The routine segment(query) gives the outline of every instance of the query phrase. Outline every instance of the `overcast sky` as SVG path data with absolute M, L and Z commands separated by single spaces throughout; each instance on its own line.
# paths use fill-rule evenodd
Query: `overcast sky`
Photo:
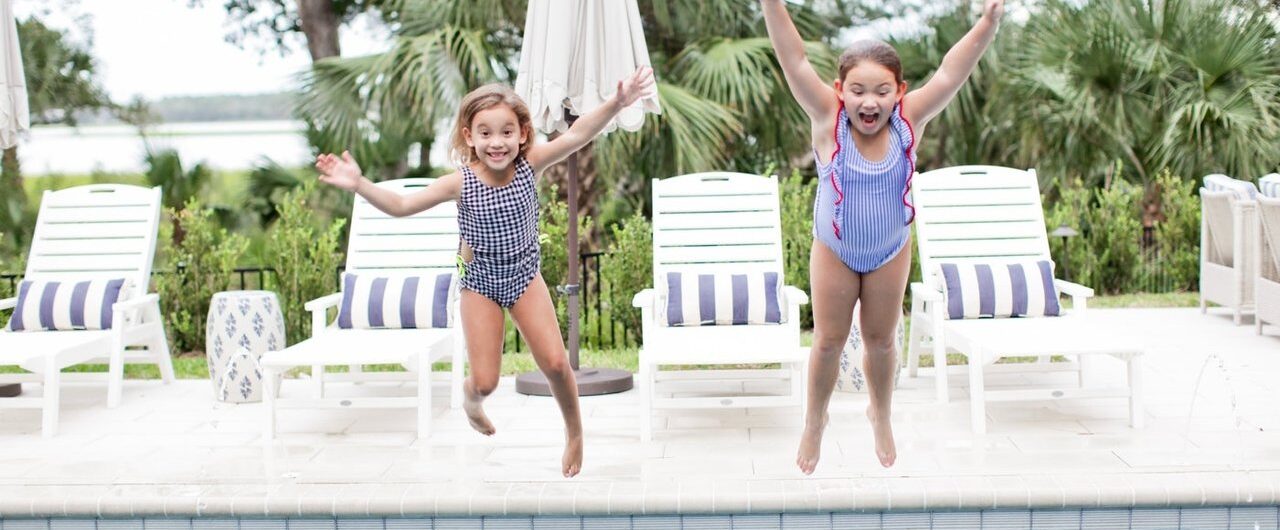
M 293 87 L 292 77 L 309 63 L 309 56 L 300 42 L 289 55 L 282 57 L 276 52 L 260 53 L 259 49 L 268 43 L 258 39 L 243 50 L 225 41 L 228 24 L 221 0 L 204 0 L 202 7 L 188 7 L 188 0 L 12 0 L 15 13 L 20 20 L 37 13 L 49 25 L 73 31 L 78 40 L 86 37 L 80 26 L 86 26 L 92 34 L 92 52 L 98 62 L 97 77 L 113 100 L 124 101 L 138 95 L 151 100 L 169 96 L 237 93 L 257 93 L 287 90 Z M 382 51 L 387 45 L 386 32 L 364 20 L 343 28 L 341 45 L 344 57 Z M 68 13 L 81 15 L 81 22 L 69 17 Z

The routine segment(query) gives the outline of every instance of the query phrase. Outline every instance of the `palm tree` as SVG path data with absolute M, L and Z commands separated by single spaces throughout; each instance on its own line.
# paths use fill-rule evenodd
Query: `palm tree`
M 1276 30 L 1257 3 L 1240 0 L 1118 0 L 1084 3 L 1054 0 L 1028 22 L 1019 45 L 1010 54 L 1008 98 L 1003 108 L 1016 131 L 1018 165 L 1037 166 L 1060 179 L 1080 177 L 1090 186 L 1109 180 L 1116 162 L 1147 184 L 1164 167 L 1185 178 L 1193 178 L 1218 171 L 1251 179 L 1276 168 L 1280 154 L 1274 147 L 1280 136 L 1280 54 L 1276 44 Z
M 657 76 L 662 115 L 649 120 L 638 134 L 610 134 L 580 158 L 584 193 L 580 202 L 585 212 L 599 219 L 600 196 L 608 191 L 642 209 L 648 201 L 643 189 L 650 177 L 664 177 L 692 171 L 718 169 L 760 170 L 771 162 L 785 166 L 808 163 L 807 121 L 788 93 L 762 26 L 757 0 L 670 0 L 663 2 L 640 2 L 651 59 Z M 435 126 L 450 119 L 463 93 L 487 81 L 513 82 L 527 6 L 526 0 L 403 0 L 393 50 L 381 55 L 320 61 L 304 80 L 300 115 L 317 124 L 316 147 L 325 151 L 353 145 L 356 156 L 392 168 L 412 143 L 435 140 Z M 820 7 L 793 6 L 795 20 L 803 35 L 813 40 L 809 53 L 817 66 L 834 78 L 834 55 L 826 44 L 843 28 L 831 21 L 850 20 L 837 14 L 854 12 L 845 2 L 822 2 Z M 545 175 L 549 182 L 563 184 L 564 168 L 554 168 Z M 626 215 L 630 208 L 612 209 L 609 217 Z

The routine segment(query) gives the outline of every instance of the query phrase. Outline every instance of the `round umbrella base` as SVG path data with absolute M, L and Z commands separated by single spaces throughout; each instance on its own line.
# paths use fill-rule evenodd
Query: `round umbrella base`
M 0 385 L 0 397 L 15 397 L 21 394 L 21 383 L 10 384 Z
M 605 368 L 593 368 L 583 367 L 575 371 L 575 377 L 578 387 L 579 396 L 590 396 L 623 392 L 633 388 L 633 374 L 627 371 Z M 535 371 L 519 375 L 516 380 L 516 391 L 527 395 L 550 396 L 551 392 L 549 384 L 543 374 Z

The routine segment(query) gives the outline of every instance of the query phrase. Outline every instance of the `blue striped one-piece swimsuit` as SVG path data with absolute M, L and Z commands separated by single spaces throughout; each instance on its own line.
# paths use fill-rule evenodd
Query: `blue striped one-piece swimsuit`
M 893 109 L 887 125 L 890 136 L 890 147 L 883 161 L 871 162 L 863 158 L 854 144 L 848 116 L 842 103 L 834 129 L 836 149 L 829 164 L 818 163 L 819 180 L 814 209 L 814 236 L 829 248 L 853 271 L 864 274 L 880 268 L 896 256 L 909 240 L 909 226 L 914 217 L 914 209 L 908 199 L 910 181 L 915 169 L 914 133 L 898 102 Z

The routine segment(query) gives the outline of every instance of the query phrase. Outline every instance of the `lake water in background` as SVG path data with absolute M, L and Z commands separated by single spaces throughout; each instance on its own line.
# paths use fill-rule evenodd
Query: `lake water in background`
M 180 123 L 156 125 L 149 130 L 148 141 L 154 149 L 173 148 L 179 152 L 186 168 L 201 161 L 214 168 L 227 170 L 248 169 L 268 157 L 285 166 L 307 165 L 312 156 L 304 135 L 304 123 L 294 121 L 242 121 L 237 122 Z M 49 174 L 82 174 L 96 171 L 115 172 L 140 172 L 144 170 L 145 143 L 134 127 L 126 125 L 74 126 L 42 126 L 33 128 L 29 136 L 20 142 L 18 152 L 24 174 L 34 176 Z

